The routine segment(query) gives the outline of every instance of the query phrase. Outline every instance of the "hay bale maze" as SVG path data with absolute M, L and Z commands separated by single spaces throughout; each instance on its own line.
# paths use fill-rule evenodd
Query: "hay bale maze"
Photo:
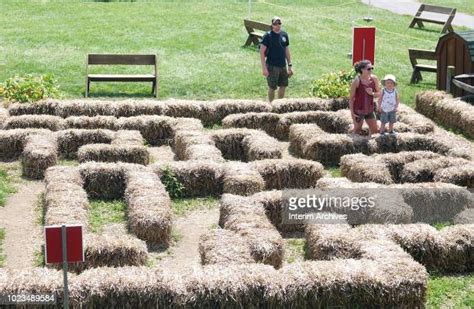
M 279 99 L 271 103 L 249 100 L 192 101 L 186 100 L 133 100 L 115 101 L 93 100 L 47 100 L 30 104 L 14 104 L 0 114 L 0 160 L 6 161 L 20 160 L 24 177 L 44 180 L 45 190 L 43 202 L 44 225 L 82 224 L 85 232 L 85 263 L 70 264 L 70 302 L 73 307 L 177 307 L 279 308 L 348 307 L 425 307 L 429 272 L 462 274 L 474 271 L 474 199 L 470 190 L 474 187 L 474 147 L 472 142 L 448 132 L 411 108 L 401 105 L 396 125 L 397 135 L 356 136 L 351 133 L 351 121 L 347 99 Z M 285 220 L 289 192 L 327 191 L 344 189 L 367 194 L 368 190 L 399 192 L 396 198 L 387 198 L 385 205 L 359 213 L 329 209 L 324 214 L 346 214 L 345 220 L 333 224 L 306 221 L 290 224 Z M 197 237 L 193 253 L 196 263 L 179 273 L 162 266 L 156 256 L 160 250 L 172 250 L 181 244 L 172 232 L 180 218 L 173 211 L 177 183 L 179 187 L 179 199 L 217 198 L 219 202 L 218 219 Z M 0 269 L 0 294 L 28 293 L 54 294 L 60 304 L 63 297 L 61 272 L 53 265 L 24 270 Z M 97 231 L 91 222 L 94 200 L 119 200 L 125 203 L 125 222 L 109 223 Z M 287 244 L 292 238 L 303 241 L 306 249 L 297 260 L 288 259 L 293 249 Z M 339 167 L 342 177 L 332 177 L 329 168 Z M 446 222 L 450 225 L 438 230 L 433 225 Z M 63 160 L 76 162 L 64 166 Z

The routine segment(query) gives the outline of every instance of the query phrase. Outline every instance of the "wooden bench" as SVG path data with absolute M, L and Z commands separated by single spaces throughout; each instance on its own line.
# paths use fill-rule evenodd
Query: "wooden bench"
M 422 64 L 418 63 L 418 59 L 429 60 L 437 60 L 437 53 L 433 50 L 409 49 L 408 48 L 410 61 L 413 69 L 413 71 L 410 83 L 417 83 L 422 80 L 421 71 L 424 71 L 437 73 L 437 65 Z
M 248 33 L 248 37 L 244 45 L 245 46 L 249 46 L 253 43 L 257 47 L 260 42 L 260 41 L 265 33 L 271 30 L 271 26 L 272 25 L 259 22 L 246 19 L 244 19 L 244 25 Z
M 439 24 L 443 25 L 443 29 L 442 29 L 441 33 L 444 33 L 448 31 L 453 32 L 453 29 L 451 24 L 455 16 L 456 12 L 456 8 L 451 8 L 431 5 L 421 4 L 409 27 L 413 29 L 416 24 L 420 28 L 424 28 L 423 22 Z M 432 14 L 428 17 L 420 16 L 425 12 L 432 13 L 436 13 L 436 17 Z
M 145 55 L 133 54 L 88 54 L 86 66 L 86 86 L 85 97 L 89 97 L 90 88 L 90 84 L 92 81 L 97 82 L 152 82 L 152 94 L 157 97 L 158 80 L 157 77 L 157 56 L 152 54 Z M 149 65 L 154 67 L 154 74 L 89 74 L 89 65 Z

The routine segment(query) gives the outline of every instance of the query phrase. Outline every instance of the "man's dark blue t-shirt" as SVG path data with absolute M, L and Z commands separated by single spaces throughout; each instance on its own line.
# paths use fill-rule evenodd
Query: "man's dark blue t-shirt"
M 265 45 L 267 47 L 266 54 L 266 63 L 273 66 L 284 67 L 286 66 L 286 59 L 285 50 L 288 45 L 289 47 L 289 41 L 288 34 L 281 30 L 278 34 L 273 31 L 269 31 L 263 36 L 261 44 Z

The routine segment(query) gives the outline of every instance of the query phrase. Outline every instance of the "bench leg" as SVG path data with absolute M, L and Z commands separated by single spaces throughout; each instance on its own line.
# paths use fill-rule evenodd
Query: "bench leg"
M 89 97 L 90 87 L 90 80 L 87 79 L 86 83 L 85 96 L 86 98 Z
M 154 81 L 152 83 L 152 93 L 154 97 L 157 97 L 157 83 L 158 82 Z
M 244 45 L 244 47 L 249 46 L 252 44 L 253 40 L 252 41 L 252 37 L 253 36 L 249 35 Z

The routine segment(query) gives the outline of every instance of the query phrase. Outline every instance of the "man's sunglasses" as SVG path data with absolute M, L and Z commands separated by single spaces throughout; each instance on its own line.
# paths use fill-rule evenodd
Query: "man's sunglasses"
M 273 25 L 281 25 L 283 23 L 279 22 L 275 22 L 277 23 L 273 23 Z

